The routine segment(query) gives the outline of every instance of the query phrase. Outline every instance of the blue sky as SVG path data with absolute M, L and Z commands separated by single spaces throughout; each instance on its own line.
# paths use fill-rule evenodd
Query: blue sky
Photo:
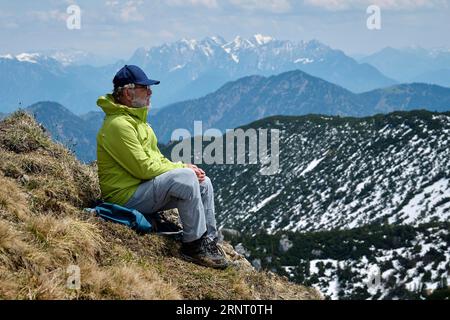
M 72 48 L 112 57 L 129 58 L 138 47 L 149 47 L 185 38 L 201 39 L 208 36 L 219 35 L 230 41 L 237 35 L 248 37 L 258 33 L 272 36 L 278 39 L 303 40 L 316 39 L 335 48 L 341 49 L 350 54 L 373 52 L 387 46 L 397 47 L 418 46 L 428 48 L 441 47 L 450 48 L 450 1 L 444 0 L 255 0 L 71 0 L 18 0 L 14 1 L 2 1 L 0 5 L 0 54 L 28 52 L 50 49 Z M 81 30 L 70 30 L 66 27 L 67 7 L 76 3 L 81 9 Z M 381 10 L 381 30 L 368 30 L 366 23 L 368 16 L 365 9 L 372 4 L 378 5 Z

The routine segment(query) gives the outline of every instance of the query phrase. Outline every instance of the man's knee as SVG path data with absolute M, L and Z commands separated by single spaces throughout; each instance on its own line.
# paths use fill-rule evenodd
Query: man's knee
M 173 171 L 172 184 L 172 188 L 176 196 L 184 199 L 189 200 L 193 198 L 196 194 L 196 190 L 199 189 L 197 176 L 193 170 L 188 168 L 183 168 L 181 169 L 177 169 Z
M 212 183 L 209 177 L 207 176 L 205 176 L 203 181 L 202 184 L 211 185 L 212 185 Z
M 204 181 L 201 182 L 200 185 L 202 189 L 205 189 L 209 191 L 213 191 L 213 186 L 211 181 L 209 177 L 207 176 L 206 175 Z
M 188 168 L 184 168 L 180 169 L 176 169 L 176 175 L 179 179 L 178 180 L 190 182 L 190 183 L 194 183 L 199 180 L 197 178 L 197 177 L 195 173 L 192 169 Z

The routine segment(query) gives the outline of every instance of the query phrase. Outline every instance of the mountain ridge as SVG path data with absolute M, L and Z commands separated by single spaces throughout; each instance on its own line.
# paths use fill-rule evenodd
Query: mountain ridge
M 392 112 L 396 110 L 429 109 L 435 111 L 445 111 L 450 109 L 450 89 L 434 85 L 422 84 L 402 84 L 359 94 L 355 94 L 346 89 L 298 70 L 294 70 L 268 77 L 258 76 L 245 77 L 233 82 L 229 82 L 218 90 L 201 98 L 176 103 L 168 106 L 159 111 L 150 122 L 153 126 L 158 137 L 164 143 L 169 141 L 174 129 L 183 128 L 193 132 L 193 122 L 202 120 L 205 128 L 216 128 L 222 131 L 240 126 L 264 117 L 275 115 L 301 115 L 311 113 L 318 113 L 332 115 L 364 116 L 384 112 Z
M 434 294 L 448 297 L 450 229 L 448 223 L 450 216 L 450 112 L 439 113 L 421 110 L 395 112 L 360 118 L 322 115 L 288 116 L 273 116 L 239 127 L 244 130 L 280 130 L 278 171 L 273 175 L 262 175 L 262 169 L 268 165 L 259 163 L 230 165 L 197 163 L 211 179 L 215 186 L 218 223 L 227 232 L 227 236 L 237 250 L 246 256 L 255 267 L 285 275 L 297 283 L 314 286 L 331 299 L 424 299 Z M 169 158 L 178 141 L 161 150 Z M 245 159 L 249 159 L 249 145 L 244 144 Z M 202 151 L 210 142 L 204 141 Z
M 444 48 L 426 49 L 419 47 L 397 49 L 392 47 L 388 47 L 358 60 L 360 62 L 369 63 L 388 76 L 401 82 L 412 82 L 410 81 L 424 82 L 428 79 L 433 79 L 433 83 L 443 86 L 448 86 L 448 79 L 445 73 L 440 75 L 439 70 L 448 69 L 450 65 L 450 50 Z
M 217 207 L 224 214 L 221 221 L 228 221 L 228 227 L 249 231 L 256 231 L 257 226 L 264 226 L 268 232 L 276 226 L 284 230 L 309 231 L 342 227 L 348 225 L 350 228 L 366 224 L 365 220 L 358 221 L 352 218 L 355 214 L 350 207 L 341 206 L 339 211 L 347 210 L 347 214 L 339 213 L 339 219 L 332 223 L 311 222 L 320 214 L 308 214 L 285 207 L 285 203 L 292 205 L 294 200 L 303 202 L 297 209 L 315 207 L 315 211 L 330 214 L 331 207 L 336 211 L 334 202 L 349 205 L 356 196 L 364 198 L 376 193 L 379 201 L 382 195 L 396 201 L 389 203 L 383 202 L 383 210 L 375 215 L 382 220 L 394 220 L 401 216 L 407 223 L 413 223 L 416 218 L 403 210 L 414 197 L 421 194 L 421 190 L 433 186 L 437 187 L 424 193 L 437 192 L 442 188 L 450 192 L 449 174 L 450 166 L 445 160 L 449 155 L 446 147 L 450 139 L 445 138 L 450 134 L 450 112 L 436 113 L 424 110 L 406 112 L 402 111 L 361 118 L 315 115 L 297 116 L 276 116 L 263 119 L 241 127 L 244 130 L 252 128 L 277 129 L 281 130 L 280 153 L 280 169 L 275 176 L 263 176 L 259 174 L 260 165 L 203 165 L 214 179 L 218 189 Z M 418 181 L 406 183 L 396 191 L 403 192 L 401 196 L 376 191 L 387 187 L 385 183 L 390 180 L 389 190 L 395 190 L 394 185 L 401 184 L 404 179 L 413 179 L 416 175 L 422 180 L 422 188 Z M 263 222 L 254 224 L 252 215 L 241 215 L 252 210 L 255 206 L 260 215 L 268 214 L 273 218 L 268 218 Z M 252 186 L 267 186 L 268 190 L 258 192 L 258 199 L 244 204 L 243 198 L 256 196 Z M 379 204 L 372 208 L 375 199 L 368 199 L 366 204 L 355 207 L 369 208 L 364 214 L 369 217 Z M 439 204 L 447 214 L 450 196 L 445 194 L 436 197 L 448 200 Z M 380 174 L 384 185 L 378 185 L 370 182 L 374 173 Z M 293 225 L 286 222 L 295 216 L 301 217 L 304 222 Z M 308 196 L 309 192 L 314 192 L 314 199 L 325 204 L 313 206 L 312 200 Z M 170 156 L 171 151 L 177 143 L 173 143 L 164 150 L 165 156 Z M 325 197 L 317 198 L 316 190 L 328 190 Z M 415 167 L 415 169 L 400 170 L 397 163 Z M 342 177 L 354 177 L 344 187 L 346 180 L 342 182 L 335 175 Z M 245 187 L 236 182 L 236 177 L 243 181 L 253 181 Z M 436 213 L 426 215 L 429 222 L 433 216 L 438 217 L 440 210 L 435 207 Z M 313 181 L 315 187 L 310 191 L 304 187 Z M 397 179 L 389 178 L 389 173 L 403 176 Z M 361 165 L 355 166 L 356 156 L 360 157 L 358 161 Z M 293 196 L 296 193 L 306 193 L 302 197 Z M 400 148 L 396 153 L 390 152 L 394 148 Z M 332 192 L 337 192 L 340 196 L 335 198 Z M 258 202 L 265 203 L 264 207 L 258 206 Z M 276 199 L 270 197 L 277 193 Z M 417 174 L 419 168 L 423 174 Z M 245 217 L 245 224 L 240 224 Z M 425 197 L 424 202 L 431 201 Z M 278 186 L 283 182 L 285 187 Z M 373 222 L 374 216 L 368 219 Z M 302 173 L 308 168 L 307 174 Z M 356 172 L 346 172 L 351 169 Z

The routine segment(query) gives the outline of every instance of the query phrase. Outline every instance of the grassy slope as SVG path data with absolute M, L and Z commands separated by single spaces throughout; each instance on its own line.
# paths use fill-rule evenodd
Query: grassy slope
M 181 260 L 178 255 L 179 243 L 154 235 L 139 236 L 124 226 L 104 222 L 82 211 L 84 207 L 90 206 L 100 194 L 95 167 L 80 164 L 70 152 L 61 145 L 53 143 L 43 129 L 28 114 L 17 112 L 0 123 L 0 299 L 321 299 L 320 294 L 315 290 L 290 283 L 283 278 L 267 273 L 259 273 L 249 266 L 248 262 L 226 245 L 226 249 L 235 266 L 222 271 L 201 267 Z M 71 265 L 78 265 L 81 271 L 81 290 L 69 290 L 66 284 L 68 277 L 67 268 Z

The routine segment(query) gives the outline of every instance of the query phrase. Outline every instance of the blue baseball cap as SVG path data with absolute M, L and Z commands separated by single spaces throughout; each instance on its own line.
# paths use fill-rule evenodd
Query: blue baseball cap
M 115 76 L 113 80 L 114 87 L 122 87 L 128 84 L 149 85 L 156 85 L 160 84 L 160 81 L 154 80 L 148 78 L 143 70 L 137 66 L 133 65 L 126 65 L 118 71 Z

